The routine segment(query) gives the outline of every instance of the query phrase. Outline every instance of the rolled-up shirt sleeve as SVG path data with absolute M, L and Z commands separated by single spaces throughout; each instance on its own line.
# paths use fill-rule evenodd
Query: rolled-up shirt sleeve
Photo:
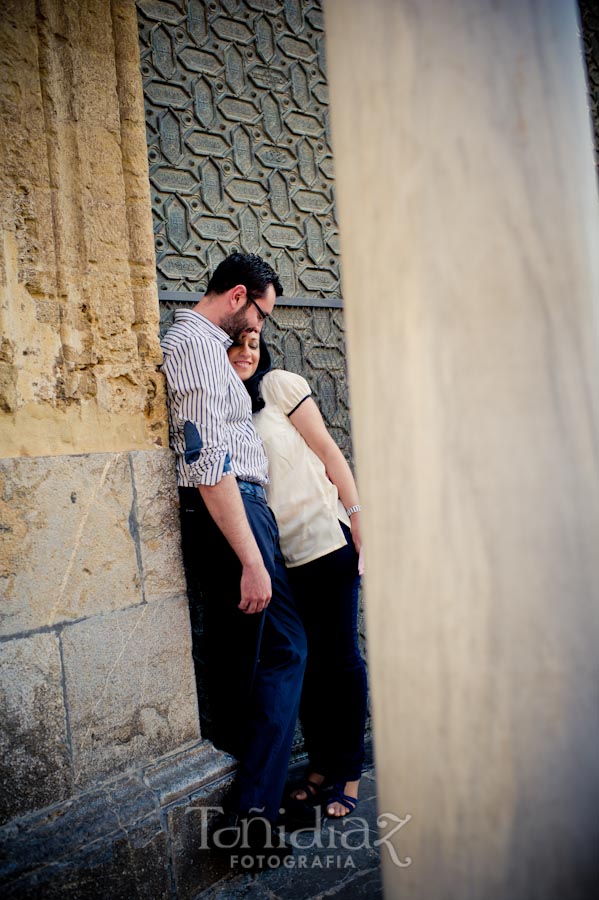
M 228 359 L 223 348 L 214 343 L 195 341 L 184 344 L 167 362 L 164 370 L 172 385 L 176 385 L 171 402 L 173 406 L 172 413 L 176 420 L 175 425 L 183 442 L 182 450 L 185 463 L 186 476 L 193 483 L 199 485 L 215 485 L 226 475 L 231 473 L 231 462 L 228 445 L 225 411 L 228 400 Z

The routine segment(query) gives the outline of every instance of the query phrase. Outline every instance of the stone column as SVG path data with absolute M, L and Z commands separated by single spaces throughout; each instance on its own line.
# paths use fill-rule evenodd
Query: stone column
M 598 405 L 599 389 L 597 196 L 576 3 L 478 0 L 325 0 L 325 15 L 357 465 L 365 513 L 367 624 L 383 834 L 405 820 L 382 849 L 386 896 L 427 900 L 587 898 L 597 889 L 598 734 L 596 713 L 599 576 Z
M 12 896 L 66 896 L 91 869 L 98 894 L 110 894 L 116 878 L 123 896 L 136 896 L 140 883 L 156 897 L 169 896 L 176 880 L 181 898 L 197 891 L 203 876 L 185 832 L 199 817 L 184 815 L 178 807 L 207 781 L 232 768 L 200 740 L 188 610 L 181 559 L 174 463 L 168 444 L 164 384 L 159 372 L 158 311 L 135 4 L 126 0 L 8 0 L 0 18 L 1 65 L 0 272 L 0 517 L 3 542 L 1 561 L 0 682 L 3 696 L 0 841 L 4 849 L 3 874 L 14 881 Z

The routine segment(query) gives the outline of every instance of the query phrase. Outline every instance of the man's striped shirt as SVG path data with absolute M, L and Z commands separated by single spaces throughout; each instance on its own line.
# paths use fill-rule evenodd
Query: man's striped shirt
M 162 368 L 167 380 L 170 442 L 177 458 L 177 478 L 179 486 L 215 485 L 225 474 L 232 474 L 240 479 L 264 484 L 268 482 L 268 466 L 265 451 L 252 423 L 251 400 L 242 382 L 229 362 L 226 350 L 233 342 L 223 330 L 200 314 L 189 310 L 176 310 L 174 323 L 161 342 L 164 355 Z

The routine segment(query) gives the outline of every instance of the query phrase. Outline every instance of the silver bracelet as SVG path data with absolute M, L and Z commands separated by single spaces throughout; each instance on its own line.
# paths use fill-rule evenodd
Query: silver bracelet
M 360 512 L 362 508 L 361 505 L 355 505 L 351 507 L 346 509 L 346 513 L 350 518 L 353 513 Z

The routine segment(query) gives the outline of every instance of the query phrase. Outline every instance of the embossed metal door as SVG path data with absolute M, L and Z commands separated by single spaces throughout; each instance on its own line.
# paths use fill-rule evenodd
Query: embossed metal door
M 328 130 L 328 106 L 322 9 L 318 0 L 137 0 L 159 291 L 163 327 L 169 322 L 175 305 L 198 300 L 209 274 L 224 257 L 235 250 L 260 253 L 279 271 L 286 293 L 265 333 L 276 363 L 304 375 L 310 383 L 332 433 L 346 454 L 351 454 L 340 289 L 338 231 L 335 217 L 333 161 Z

